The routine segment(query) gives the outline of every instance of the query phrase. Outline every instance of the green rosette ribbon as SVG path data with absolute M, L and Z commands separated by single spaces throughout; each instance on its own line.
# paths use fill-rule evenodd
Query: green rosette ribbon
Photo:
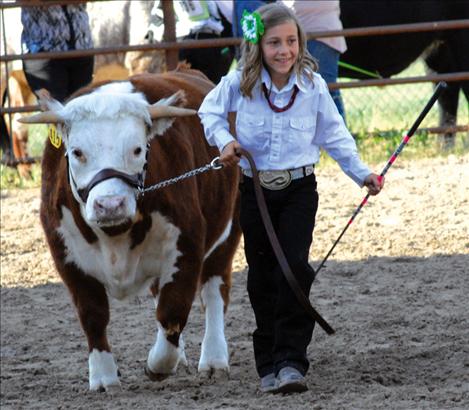
M 250 13 L 244 9 L 243 14 L 241 21 L 241 26 L 243 34 L 244 39 L 249 42 L 253 44 L 257 44 L 264 33 L 264 25 L 261 18 L 260 14 L 257 12 Z

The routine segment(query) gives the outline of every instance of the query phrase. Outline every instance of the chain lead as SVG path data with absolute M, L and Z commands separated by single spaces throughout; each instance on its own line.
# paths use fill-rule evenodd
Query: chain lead
M 215 157 L 210 163 L 206 165 L 201 167 L 187 172 L 179 176 L 166 180 L 154 185 L 147 187 L 138 187 L 138 196 L 143 196 L 147 192 L 148 192 L 160 189 L 176 183 L 180 181 L 197 175 L 208 171 L 212 169 L 217 170 L 223 168 L 223 165 L 219 163 L 219 157 Z

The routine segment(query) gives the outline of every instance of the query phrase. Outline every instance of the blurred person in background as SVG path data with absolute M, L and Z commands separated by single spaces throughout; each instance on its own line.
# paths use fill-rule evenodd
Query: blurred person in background
M 85 4 L 70 4 L 47 6 L 47 1 L 43 1 L 45 6 L 23 6 L 21 12 L 21 20 L 23 27 L 21 38 L 23 53 L 55 52 L 88 49 L 93 48 L 90 26 Z M 53 98 L 61 102 L 65 101 L 75 91 L 91 82 L 93 73 L 94 60 L 93 56 L 82 57 L 53 59 L 23 60 L 23 69 L 30 88 L 35 93 L 42 88 L 49 91 Z
M 185 27 L 190 27 L 190 32 L 183 37 L 183 40 L 193 40 L 212 39 L 232 37 L 232 25 L 233 1 L 180 0 L 174 2 L 175 12 L 179 21 L 186 19 Z M 181 49 L 179 53 L 179 60 L 185 60 L 190 64 L 192 68 L 202 71 L 213 82 L 217 84 L 220 80 L 229 70 L 234 57 L 234 47 L 213 47 L 211 48 L 201 48 Z
M 240 23 L 243 16 L 243 11 L 245 10 L 250 13 L 254 12 L 258 8 L 265 4 L 275 2 L 271 0 L 233 0 L 233 35 L 236 37 L 242 37 L 243 33 L 242 32 L 241 25 Z
M 340 18 L 340 5 L 339 0 L 317 0 L 313 1 L 291 0 L 283 0 L 282 3 L 293 10 L 298 19 L 301 26 L 306 33 L 321 31 L 343 30 L 343 27 Z M 338 65 L 340 54 L 344 53 L 347 48 L 345 39 L 342 35 L 335 37 L 323 37 L 306 41 L 309 53 L 319 62 L 319 73 L 327 83 L 333 83 L 337 81 L 338 73 Z M 341 95 L 339 89 L 329 91 L 341 116 L 345 119 L 345 111 Z

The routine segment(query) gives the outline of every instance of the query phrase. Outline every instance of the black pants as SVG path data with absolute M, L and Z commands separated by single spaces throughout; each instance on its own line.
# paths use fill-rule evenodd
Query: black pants
M 63 102 L 78 89 L 90 83 L 92 79 L 94 61 L 94 57 L 80 57 L 78 58 L 34 60 L 23 60 L 23 67 L 28 84 L 33 92 L 43 88 L 49 91 L 54 99 Z
M 307 347 L 311 340 L 314 326 L 314 322 L 299 303 L 284 277 L 268 239 L 258 208 L 251 178 L 244 177 L 244 181 L 240 187 L 242 193 L 241 222 L 245 244 L 245 253 L 249 268 L 248 277 L 248 292 L 255 316 L 257 328 L 253 334 L 254 353 L 258 375 L 262 377 L 272 372 L 276 373 L 285 366 L 296 367 L 303 375 L 307 372 L 309 365 L 306 353 Z M 287 188 L 277 191 L 263 190 L 271 218 L 280 243 L 293 273 L 307 296 L 314 278 L 314 271 L 308 263 L 309 250 L 311 245 L 316 213 L 318 205 L 318 196 L 315 175 L 311 175 L 294 181 Z

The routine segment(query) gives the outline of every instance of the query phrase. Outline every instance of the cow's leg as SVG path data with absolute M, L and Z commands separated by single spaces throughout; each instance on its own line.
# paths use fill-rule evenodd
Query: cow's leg
M 459 94 L 459 87 L 454 84 L 450 84 L 445 92 L 440 96 L 439 101 L 439 119 L 440 125 L 444 127 L 448 127 L 455 126 L 457 122 L 457 114 Z M 444 149 L 447 150 L 453 148 L 455 144 L 455 132 L 445 132 L 442 138 L 442 144 Z
M 71 293 L 82 327 L 87 338 L 89 350 L 89 382 L 90 390 L 108 390 L 120 386 L 118 374 L 118 369 L 113 357 L 106 335 L 106 328 L 109 322 L 110 317 L 108 300 L 104 286 L 94 278 L 83 274 L 77 268 L 67 269 L 67 274 L 62 276 Z
M 201 355 L 198 367 L 198 371 L 209 376 L 213 373 L 229 373 L 229 361 L 228 350 L 224 330 L 224 317 L 229 301 L 229 294 L 231 286 L 231 275 L 232 261 L 239 240 L 240 232 L 238 225 L 234 226 L 230 223 L 226 227 L 224 234 L 220 238 L 219 243 L 213 251 L 206 258 L 203 269 L 201 281 L 201 296 L 202 302 L 205 308 L 205 332 L 201 349 Z
M 190 268 L 182 268 L 170 278 L 165 278 L 158 295 L 158 286 L 156 285 L 151 289 L 156 301 L 157 332 L 156 340 L 149 353 L 145 371 L 148 377 L 152 380 L 159 381 L 176 372 L 179 362 L 187 366 L 187 362 L 184 350 L 184 345 L 181 334 L 187 322 L 188 317 L 194 298 L 197 286 L 198 273 L 200 270 L 200 264 L 190 264 L 183 261 L 180 266 L 190 266 Z
M 28 157 L 27 145 L 28 139 L 28 131 L 22 127 L 19 123 L 13 124 L 13 131 L 12 135 L 13 143 L 13 149 L 14 155 L 16 159 L 22 159 Z M 27 179 L 31 179 L 32 175 L 31 170 L 31 164 L 23 164 L 19 163 L 17 167 L 19 173 L 21 177 Z
M 201 349 L 201 354 L 198 367 L 198 371 L 209 376 L 215 371 L 229 372 L 229 363 L 228 348 L 225 337 L 224 328 L 224 313 L 228 303 L 229 285 L 225 283 L 221 276 L 212 276 L 202 285 L 201 292 L 201 297 L 205 310 L 205 332 Z
M 431 48 L 425 57 L 425 61 L 431 74 L 438 74 L 450 72 L 461 71 L 458 67 L 457 57 L 454 51 L 454 47 L 449 46 L 454 40 L 441 42 L 436 46 Z M 439 104 L 439 125 L 442 127 L 451 127 L 457 125 L 457 115 L 460 84 L 450 82 L 446 90 L 440 96 L 438 100 Z M 445 150 L 453 148 L 455 143 L 455 132 L 445 132 L 441 138 L 442 146 Z
M 18 118 L 22 116 L 20 113 L 15 113 L 12 117 L 10 135 L 11 135 L 13 144 L 13 152 L 16 159 L 24 158 L 28 157 L 28 152 L 27 148 L 28 140 L 28 130 L 27 126 L 18 122 Z M 11 107 L 22 107 L 26 105 L 28 96 L 31 92 L 22 73 L 23 72 L 15 71 L 12 74 L 8 82 L 9 92 L 11 99 L 10 103 Z M 31 164 L 18 164 L 17 168 L 20 176 L 26 179 L 31 179 Z

